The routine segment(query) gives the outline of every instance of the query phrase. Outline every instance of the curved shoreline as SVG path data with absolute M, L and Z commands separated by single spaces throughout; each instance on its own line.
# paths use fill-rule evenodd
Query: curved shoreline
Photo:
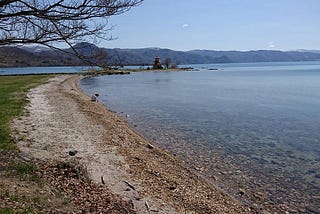
M 145 213 L 152 211 L 159 213 L 249 213 L 255 211 L 245 207 L 198 175 L 189 168 L 180 160 L 167 151 L 153 145 L 138 133 L 131 129 L 127 123 L 100 103 L 91 101 L 89 96 L 84 93 L 79 87 L 78 82 L 82 76 L 74 75 L 63 75 L 49 81 L 49 83 L 36 88 L 27 95 L 31 103 L 26 109 L 29 113 L 15 121 L 15 126 L 24 137 L 22 141 L 18 144 L 22 152 L 41 160 L 55 159 L 60 160 L 77 159 L 86 167 L 91 179 L 98 183 L 105 182 L 113 193 L 132 203 L 137 213 Z M 71 149 L 75 149 L 79 152 L 75 157 L 71 157 L 66 153 Z

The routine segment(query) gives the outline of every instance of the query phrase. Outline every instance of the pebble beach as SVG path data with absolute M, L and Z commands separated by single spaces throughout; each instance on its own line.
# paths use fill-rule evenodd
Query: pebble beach
M 169 152 L 153 144 L 131 128 L 127 123 L 100 103 L 91 101 L 91 97 L 83 93 L 78 86 L 78 81 L 84 77 L 77 75 L 61 75 L 51 79 L 48 83 L 31 90 L 28 95 L 29 102 L 25 115 L 15 121 L 13 125 L 19 133 L 19 148 L 23 154 L 44 162 L 51 161 L 58 161 L 62 162 L 77 161 L 84 167 L 90 179 L 100 185 L 106 185 L 112 193 L 130 204 L 136 213 L 257 213 L 251 208 L 247 207 L 208 181 L 194 170 L 186 166 L 184 162 Z M 70 156 L 70 151 L 77 151 L 75 155 Z

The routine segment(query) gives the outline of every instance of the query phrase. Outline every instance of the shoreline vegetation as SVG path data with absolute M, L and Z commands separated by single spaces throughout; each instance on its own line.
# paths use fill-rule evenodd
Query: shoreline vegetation
M 1 180 L 1 187 L 17 182 L 1 192 L 1 200 L 0 210 L 14 213 L 18 203 L 18 210 L 34 212 L 41 211 L 62 211 L 79 213 L 83 212 L 94 212 L 109 211 L 109 213 L 255 213 L 255 209 L 242 204 L 216 187 L 169 152 L 154 145 L 138 133 L 131 129 L 128 124 L 100 103 L 91 101 L 90 97 L 80 90 L 77 83 L 83 76 L 74 74 L 72 75 L 59 75 L 30 91 L 27 96 L 29 102 L 25 109 L 24 115 L 14 120 L 12 125 L 13 135 L 20 152 L 14 152 L 2 149 Z M 19 178 L 13 176 L 22 171 L 23 176 Z M 76 154 L 70 155 L 70 151 L 76 151 Z M 35 191 L 27 191 L 29 186 Z M 53 200 L 46 201 L 46 196 Z

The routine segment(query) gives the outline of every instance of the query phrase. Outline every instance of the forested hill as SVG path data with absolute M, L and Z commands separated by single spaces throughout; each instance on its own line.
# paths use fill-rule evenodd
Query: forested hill
M 297 51 L 273 51 L 269 50 L 247 51 L 219 51 L 207 50 L 177 51 L 169 49 L 153 48 L 129 49 L 114 49 L 100 48 L 94 45 L 86 43 L 80 43 L 74 46 L 74 47 L 79 53 L 90 61 L 102 63 L 110 65 L 147 65 L 152 64 L 154 56 L 159 56 L 163 60 L 169 58 L 172 64 L 199 64 L 222 63 L 260 62 L 295 61 L 320 61 L 320 52 L 316 51 L 301 50 Z M 68 66 L 83 65 L 87 64 L 76 57 L 66 53 L 66 52 L 70 52 L 70 49 L 66 49 L 62 52 L 41 47 L 0 47 L 0 67 L 31 66 Z

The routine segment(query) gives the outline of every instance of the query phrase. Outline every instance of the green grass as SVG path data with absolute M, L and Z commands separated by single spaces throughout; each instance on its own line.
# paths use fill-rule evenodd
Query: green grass
M 38 167 L 35 165 L 31 163 L 16 162 L 10 166 L 9 166 L 7 170 L 9 174 L 14 175 L 18 175 L 21 179 L 30 181 L 34 182 L 40 186 L 44 185 L 40 177 L 35 173 L 38 171 Z
M 0 208 L 0 214 L 24 214 L 35 213 L 33 208 L 31 207 L 25 207 L 27 208 L 19 209 L 19 210 L 11 208 Z
M 14 208 L 0 208 L 0 214 L 14 214 L 15 213 L 13 209 Z
M 24 175 L 32 173 L 38 170 L 38 167 L 32 164 L 27 163 L 23 163 L 19 162 L 17 163 L 15 163 L 12 167 L 12 169 L 16 170 L 19 175 Z
M 17 149 L 13 140 L 10 136 L 10 121 L 15 117 L 19 116 L 23 111 L 24 106 L 27 104 L 26 95 L 29 90 L 34 87 L 45 82 L 51 76 L 41 75 L 33 75 L 29 76 L 0 76 L 0 149 L 8 150 L 12 150 Z

